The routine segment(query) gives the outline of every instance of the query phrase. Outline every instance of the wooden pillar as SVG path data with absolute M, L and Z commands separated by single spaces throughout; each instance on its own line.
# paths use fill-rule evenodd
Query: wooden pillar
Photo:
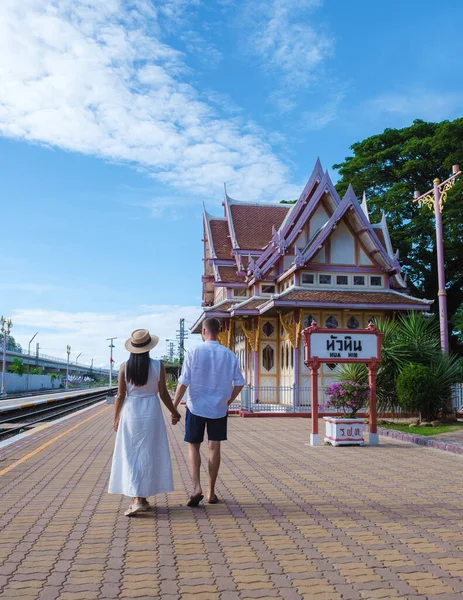
M 376 384 L 377 372 L 379 365 L 379 363 L 376 359 L 368 363 L 368 368 L 370 391 L 369 416 L 369 445 L 379 445 L 379 437 L 377 431 L 377 416 L 376 393 Z
M 319 446 L 320 444 L 318 428 L 318 372 L 320 367 L 320 363 L 318 359 L 313 359 L 309 365 L 311 373 L 311 411 L 312 431 L 310 435 L 310 446 Z

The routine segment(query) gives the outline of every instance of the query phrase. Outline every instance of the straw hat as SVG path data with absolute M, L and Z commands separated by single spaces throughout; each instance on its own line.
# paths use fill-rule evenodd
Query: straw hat
M 159 341 L 159 336 L 151 335 L 148 330 L 144 329 L 138 329 L 133 331 L 130 338 L 125 343 L 125 347 L 129 352 L 137 354 L 147 352 L 152 349 L 157 345 Z

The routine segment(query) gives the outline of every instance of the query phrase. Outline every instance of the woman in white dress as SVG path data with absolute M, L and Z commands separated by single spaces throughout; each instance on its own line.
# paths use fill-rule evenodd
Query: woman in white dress
M 131 354 L 127 362 L 121 365 L 118 381 L 118 392 L 115 403 L 115 413 L 114 428 L 117 432 L 108 492 L 112 494 L 121 494 L 132 497 L 132 502 L 125 514 L 129 516 L 149 509 L 148 496 L 174 491 L 170 454 L 165 423 L 159 397 L 172 415 L 172 423 L 176 424 L 180 419 L 180 415 L 174 406 L 166 385 L 166 377 L 163 363 L 149 358 L 149 351 L 157 345 L 159 338 L 150 334 L 147 330 L 141 329 L 133 332 L 131 337 L 124 345 Z

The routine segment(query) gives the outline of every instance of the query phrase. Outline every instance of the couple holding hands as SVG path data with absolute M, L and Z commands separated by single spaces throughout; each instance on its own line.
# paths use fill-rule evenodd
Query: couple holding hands
M 133 498 L 125 515 L 131 516 L 149 509 L 148 496 L 174 491 L 171 460 L 166 428 L 159 398 L 170 412 L 173 426 L 180 422 L 181 416 L 177 408 L 188 389 L 185 420 L 185 440 L 188 444 L 190 465 L 193 487 L 188 503 L 190 507 L 198 506 L 204 497 L 200 481 L 201 456 L 200 447 L 207 429 L 209 452 L 208 470 L 209 478 L 208 502 L 214 504 L 219 501 L 215 489 L 221 458 L 221 442 L 227 440 L 227 407 L 236 399 L 245 383 L 236 355 L 217 341 L 220 325 L 217 319 L 212 318 L 204 320 L 202 332 L 203 343 L 193 349 L 186 356 L 173 402 L 167 389 L 165 369 L 162 363 L 149 357 L 149 351 L 157 345 L 159 338 L 144 330 L 135 330 L 125 346 L 130 353 L 128 361 L 122 364 L 119 372 L 118 391 L 116 398 L 114 428 L 117 432 L 108 491 L 112 494 L 122 494 Z

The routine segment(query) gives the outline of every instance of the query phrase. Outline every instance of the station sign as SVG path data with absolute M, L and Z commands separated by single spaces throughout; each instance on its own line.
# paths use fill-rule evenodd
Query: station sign
M 378 348 L 377 337 L 368 333 L 354 333 L 352 330 L 347 333 L 338 333 L 331 329 L 330 333 L 315 332 L 310 335 L 310 357 L 317 357 L 320 361 L 328 360 L 332 362 L 343 360 L 356 360 L 367 361 L 373 358 L 379 358 L 378 353 Z

